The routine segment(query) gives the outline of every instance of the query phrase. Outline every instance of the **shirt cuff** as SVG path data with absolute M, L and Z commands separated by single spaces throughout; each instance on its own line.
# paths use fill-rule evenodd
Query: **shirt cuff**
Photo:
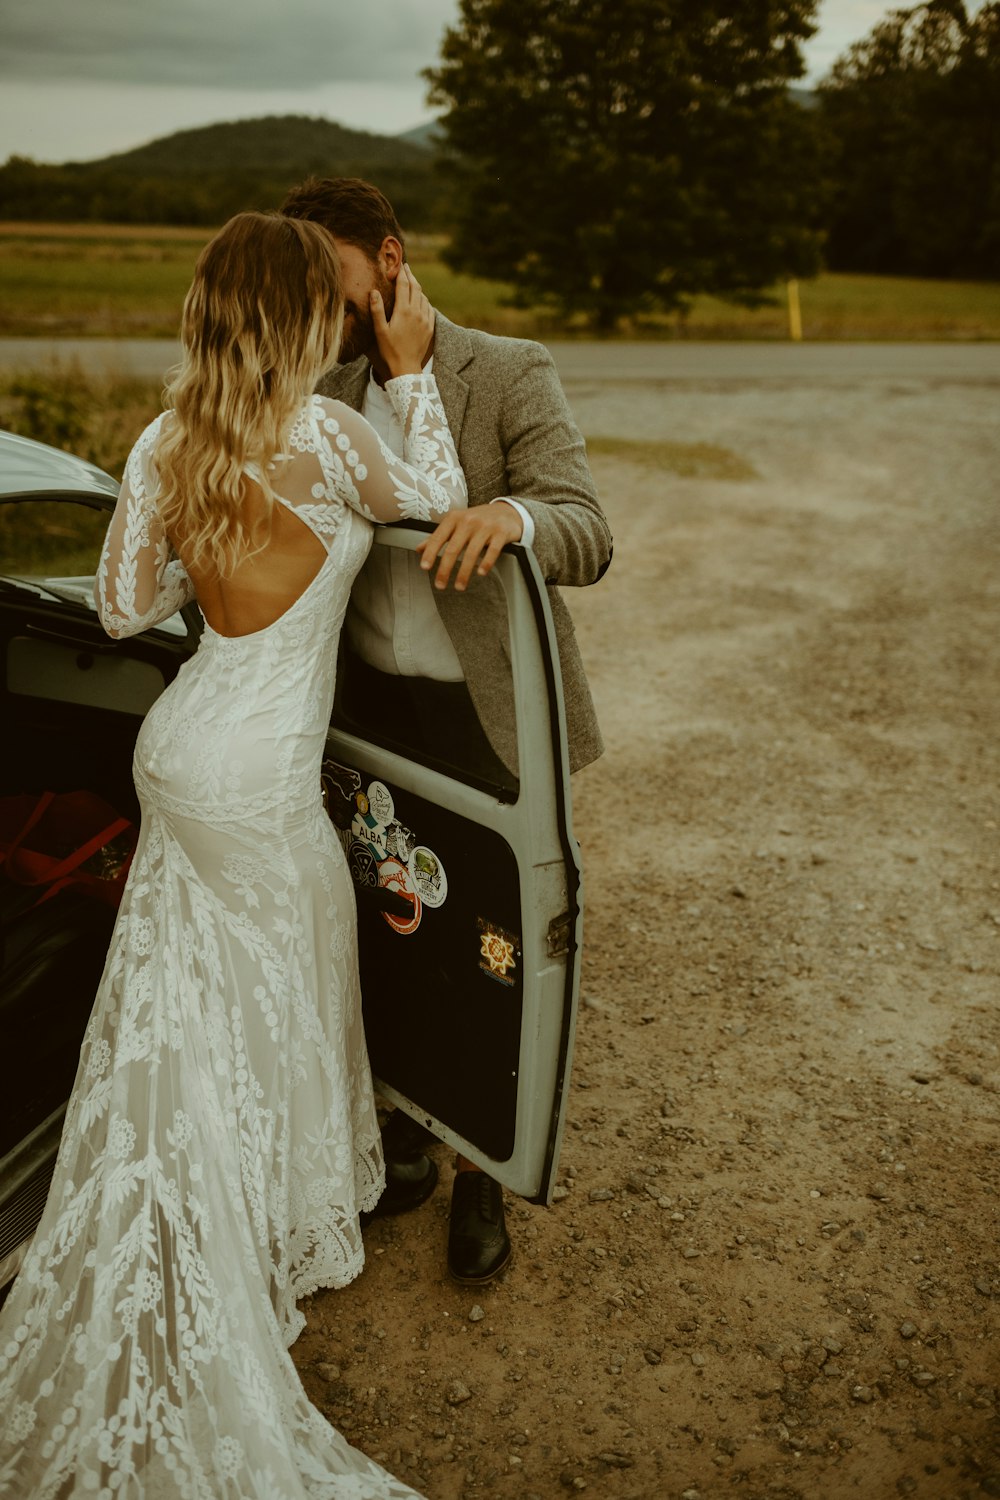
M 533 544 L 535 530 L 533 518 L 526 508 L 517 501 L 509 497 L 497 497 L 489 503 L 494 504 L 501 501 L 509 505 L 516 510 L 522 520 L 523 529 L 519 544 L 530 548 Z

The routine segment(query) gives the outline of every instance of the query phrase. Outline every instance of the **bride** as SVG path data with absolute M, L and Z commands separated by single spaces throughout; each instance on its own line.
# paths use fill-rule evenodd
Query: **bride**
M 250 1500 L 403 1500 L 415 1493 L 349 1445 L 309 1403 L 287 1349 L 305 1324 L 297 1299 L 356 1277 L 364 1264 L 358 1214 L 376 1204 L 385 1180 L 359 1001 L 354 898 L 344 856 L 320 801 L 320 766 L 333 699 L 337 644 L 352 581 L 371 546 L 373 521 L 434 517 L 465 501 L 465 483 L 433 376 L 420 374 L 434 326 L 429 303 L 404 267 L 390 322 L 376 293 L 372 311 L 391 376 L 385 387 L 405 427 L 405 462 L 395 458 L 357 412 L 310 392 L 338 352 L 344 311 L 336 253 L 327 232 L 305 220 L 246 213 L 231 220 L 202 252 L 183 313 L 184 360 L 170 390 L 173 406 L 143 433 L 130 456 L 95 588 L 103 625 L 115 638 L 150 628 L 196 597 L 207 622 L 198 650 L 148 714 L 135 745 L 134 773 L 142 810 L 141 835 L 82 1053 L 45 1214 L 0 1319 L 0 1494 L 20 1500 L 75 1496 Z

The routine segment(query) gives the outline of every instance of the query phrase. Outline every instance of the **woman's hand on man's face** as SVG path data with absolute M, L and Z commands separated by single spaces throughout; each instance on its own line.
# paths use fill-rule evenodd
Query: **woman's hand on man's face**
M 371 310 L 374 329 L 380 355 L 388 369 L 390 378 L 420 372 L 431 345 L 434 329 L 434 310 L 409 267 L 404 263 L 395 282 L 395 304 L 391 318 L 387 320 L 381 295 L 376 289 L 371 292 Z

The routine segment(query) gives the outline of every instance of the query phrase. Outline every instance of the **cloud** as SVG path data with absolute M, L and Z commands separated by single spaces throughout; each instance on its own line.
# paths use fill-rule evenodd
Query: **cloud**
M 893 11 L 909 9 L 913 0 L 820 0 L 817 16 L 818 32 L 804 48 L 808 76 L 816 82 L 828 73 L 836 59 L 848 50 L 850 46 L 868 36 L 876 26 Z M 986 0 L 965 0 L 970 14 L 976 14 L 982 7 Z
M 836 59 L 854 42 L 867 35 L 895 6 L 888 0 L 820 0 L 817 16 L 818 31 L 804 49 L 809 77 L 818 79 L 827 73 Z M 905 4 L 907 0 L 898 0 L 899 8 Z
M 417 71 L 435 59 L 442 30 L 457 14 L 457 0 L 379 0 L 377 7 L 323 0 L 176 0 L 147 4 L 145 0 L 1 0 L 3 46 L 0 52 L 0 76 L 27 82 L 67 80 L 220 89 L 277 91 L 331 84 L 412 80 Z
M 99 159 L 183 130 L 219 122 L 291 114 L 323 117 L 354 128 L 385 134 L 399 133 L 430 118 L 421 83 L 413 79 L 382 83 L 336 83 L 323 87 L 279 91 L 180 89 L 168 86 L 87 82 L 33 83 L 6 82 L 0 90 L 0 162 L 12 154 L 28 156 L 43 163 Z

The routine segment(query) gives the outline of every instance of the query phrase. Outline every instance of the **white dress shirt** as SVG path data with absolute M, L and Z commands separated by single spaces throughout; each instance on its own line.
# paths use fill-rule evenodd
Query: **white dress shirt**
M 440 681 L 463 681 L 465 676 L 450 638 L 441 620 L 433 596 L 432 572 L 422 570 L 416 553 L 396 548 L 374 546 L 354 583 L 345 626 L 351 645 L 368 664 L 391 675 L 428 677 Z M 402 458 L 404 439 L 402 425 L 390 400 L 372 373 L 360 411 L 392 453 Z M 524 507 L 508 499 L 523 520 L 522 544 L 531 545 L 534 533 L 533 519 Z M 433 373 L 433 358 L 424 367 L 425 373 Z

